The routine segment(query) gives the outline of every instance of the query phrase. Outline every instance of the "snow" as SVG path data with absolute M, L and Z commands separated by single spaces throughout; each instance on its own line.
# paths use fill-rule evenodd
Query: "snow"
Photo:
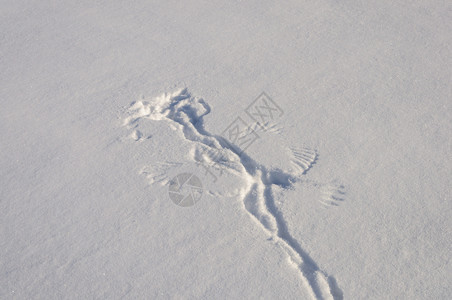
M 0 299 L 118 298 L 195 299 L 447 299 L 451 293 L 451 148 L 451 5 L 445 1 L 316 1 L 140 1 L 88 1 L 2 1 L 0 15 L 0 204 Z

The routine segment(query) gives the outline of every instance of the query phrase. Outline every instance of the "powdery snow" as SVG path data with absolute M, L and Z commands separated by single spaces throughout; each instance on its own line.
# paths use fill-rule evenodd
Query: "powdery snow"
M 360 1 L 154 1 L 139 0 L 130 2 L 107 1 L 57 2 L 2 1 L 0 16 L 0 94 L 2 101 L 0 113 L 0 299 L 78 299 L 82 298 L 213 299 L 448 299 L 451 292 L 450 240 L 451 176 L 451 5 L 444 1 L 380 1 L 371 4 Z

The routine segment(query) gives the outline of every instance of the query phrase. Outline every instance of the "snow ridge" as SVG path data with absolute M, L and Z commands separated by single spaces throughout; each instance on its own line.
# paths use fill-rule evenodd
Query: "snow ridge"
M 223 162 L 224 166 L 243 178 L 246 187 L 240 191 L 239 195 L 243 202 L 243 207 L 263 230 L 270 236 L 270 240 L 283 249 L 288 255 L 291 265 L 299 271 L 300 278 L 314 299 L 343 299 L 343 293 L 339 288 L 334 277 L 321 270 L 307 252 L 303 250 L 299 242 L 290 235 L 287 225 L 281 212 L 276 205 L 272 189 L 273 185 L 288 189 L 317 162 L 318 156 L 317 152 L 308 148 L 298 149 L 290 149 L 292 154 L 293 171 L 285 171 L 278 169 L 270 168 L 258 163 L 234 145 L 232 145 L 221 136 L 211 134 L 204 129 L 203 117 L 211 111 L 210 107 L 203 99 L 192 97 L 186 88 L 172 93 L 166 93 L 154 99 L 150 102 L 142 101 L 133 102 L 130 108 L 131 115 L 125 119 L 124 125 L 131 126 L 141 118 L 145 118 L 153 120 L 168 120 L 176 123 L 180 128 L 185 138 L 194 143 L 195 151 L 192 151 L 193 160 L 198 161 L 200 152 L 206 154 L 220 152 L 227 160 Z M 162 179 L 154 178 L 155 182 Z

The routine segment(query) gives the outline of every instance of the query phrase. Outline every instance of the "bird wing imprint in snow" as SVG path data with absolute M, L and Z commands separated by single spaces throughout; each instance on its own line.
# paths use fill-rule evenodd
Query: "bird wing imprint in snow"
M 140 140 L 139 130 L 136 123 L 140 120 L 145 119 L 159 121 L 164 120 L 169 121 L 181 130 L 182 134 L 186 141 L 192 144 L 190 155 L 192 162 L 206 166 L 215 167 L 240 179 L 243 187 L 237 190 L 236 194 L 241 200 L 246 211 L 269 236 L 272 241 L 287 253 L 291 265 L 298 270 L 300 278 L 314 299 L 343 299 L 342 291 L 338 287 L 334 277 L 321 270 L 315 262 L 301 246 L 299 242 L 290 235 L 287 224 L 284 219 L 282 213 L 275 203 L 272 186 L 278 186 L 284 188 L 292 187 L 298 181 L 314 166 L 318 159 L 318 151 L 308 148 L 287 148 L 292 166 L 289 170 L 268 167 L 258 162 L 221 136 L 209 133 L 204 127 L 203 117 L 211 111 L 210 106 L 202 99 L 191 96 L 187 89 L 182 89 L 172 93 L 166 93 L 149 101 L 139 101 L 132 103 L 123 125 L 135 130 L 132 139 Z M 150 183 L 167 184 L 169 170 L 178 168 L 181 163 L 177 162 L 165 162 L 143 167 L 140 172 L 148 178 Z M 343 200 L 343 186 L 336 190 L 333 185 L 312 184 L 321 188 L 324 195 L 323 203 L 329 205 Z M 274 125 L 269 125 L 269 131 L 278 134 L 283 130 Z M 209 193 L 215 195 L 215 190 Z

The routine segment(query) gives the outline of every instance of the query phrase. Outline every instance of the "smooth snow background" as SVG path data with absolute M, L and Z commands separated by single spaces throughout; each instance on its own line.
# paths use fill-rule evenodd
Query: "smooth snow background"
M 451 5 L 445 1 L 379 1 L 373 4 L 359 1 L 310 1 L 282 3 L 267 1 L 138 1 L 124 2 L 2 1 L 0 15 L 0 107 L 0 297 L 5 298 L 156 298 L 307 298 L 306 292 L 295 271 L 288 265 L 286 255 L 271 243 L 242 208 L 239 197 L 206 197 L 192 208 L 179 208 L 169 200 L 166 190 L 149 185 L 139 172 L 144 165 L 185 159 L 190 145 L 164 123 L 147 123 L 151 138 L 138 143 L 129 138 L 130 131 L 121 126 L 128 105 L 143 96 L 151 98 L 184 87 L 213 106 L 205 121 L 206 129 L 218 134 L 264 90 L 286 111 L 278 125 L 284 129 L 276 136 L 267 135 L 246 152 L 268 164 L 279 160 L 272 148 L 307 145 L 320 151 L 319 161 L 306 176 L 322 182 L 339 182 L 346 187 L 345 200 L 338 206 L 323 206 L 318 190 L 302 184 L 283 194 L 281 204 L 289 229 L 320 267 L 335 277 L 346 299 L 368 298 L 445 299 L 451 294 L 450 240 L 451 132 L 450 79 Z

